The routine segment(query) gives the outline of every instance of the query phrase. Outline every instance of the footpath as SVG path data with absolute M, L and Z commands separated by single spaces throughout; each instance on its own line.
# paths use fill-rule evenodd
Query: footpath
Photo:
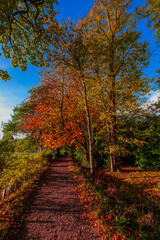
M 29 201 L 30 203 L 22 217 L 22 223 L 16 232 L 18 232 L 8 240 L 82 240 L 80 239 L 88 240 L 103 240 L 99 235 L 98 230 L 91 226 L 89 222 L 85 220 L 82 216 L 82 212 L 79 200 L 77 198 L 73 188 L 74 180 L 71 173 L 69 169 L 69 158 L 57 158 L 51 163 L 35 193 Z

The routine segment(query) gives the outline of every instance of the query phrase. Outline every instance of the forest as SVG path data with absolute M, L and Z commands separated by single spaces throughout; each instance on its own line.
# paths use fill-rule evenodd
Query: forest
M 149 43 L 141 40 L 141 33 L 137 28 L 140 19 L 147 19 L 149 28 L 154 30 L 158 48 L 160 39 L 160 0 L 146 0 L 144 5 L 133 10 L 131 0 L 96 0 L 87 15 L 74 23 L 70 20 L 59 23 L 57 19 L 58 12 L 54 8 L 55 1 L 34 1 L 15 0 L 10 2 L 12 10 L 2 1 L 1 6 L 9 16 L 7 24 L 0 9 L 0 20 L 5 33 L 1 32 L 0 41 L 4 56 L 11 59 L 13 67 L 20 67 L 23 72 L 27 69 L 27 62 L 42 68 L 39 74 L 41 83 L 28 91 L 30 96 L 13 109 L 13 114 L 8 122 L 3 123 L 3 137 L 0 141 L 0 216 L 4 221 L 0 222 L 3 240 L 15 218 L 19 216 L 25 205 L 25 200 L 36 187 L 40 178 L 52 161 L 58 156 L 67 156 L 75 163 L 70 166 L 76 185 L 75 190 L 81 203 L 93 225 L 98 227 L 105 237 L 102 239 L 159 239 L 160 233 L 160 104 L 160 97 L 154 102 L 148 102 L 149 92 L 159 90 L 159 78 L 144 76 L 144 69 L 148 67 L 151 55 Z M 0 77 L 4 80 L 11 80 L 7 71 L 0 70 Z

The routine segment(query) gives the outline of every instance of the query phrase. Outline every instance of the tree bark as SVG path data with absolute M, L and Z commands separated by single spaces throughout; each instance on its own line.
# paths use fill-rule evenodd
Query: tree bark
M 109 74 L 110 88 L 110 92 L 109 96 L 110 100 L 109 113 L 109 118 L 108 122 L 109 128 L 109 148 L 110 158 L 111 168 L 111 172 L 113 172 L 117 171 L 117 142 L 116 123 L 116 88 L 115 84 L 116 78 L 115 73 L 115 69 L 114 46 L 114 36 L 112 36 L 112 41 L 110 55 L 110 61 L 111 61 L 109 65 Z
M 83 145 L 81 145 L 81 146 L 84 151 L 86 161 L 89 162 L 89 152 L 87 148 L 88 147 L 86 147 Z
M 91 120 L 89 108 L 88 103 L 87 94 L 87 90 L 84 78 L 83 72 L 81 72 L 82 84 L 83 86 L 84 100 L 86 114 L 87 126 L 88 136 L 89 152 L 88 151 L 89 158 L 90 168 L 90 172 L 93 178 L 94 178 L 95 169 L 94 168 L 93 148 L 93 138 L 92 133 Z
M 113 172 L 117 171 L 117 142 L 116 125 L 116 111 L 115 94 L 115 77 L 113 76 L 111 76 L 110 81 L 111 79 L 111 84 L 110 99 L 109 116 L 109 148 L 110 156 L 111 168 L 111 172 Z
M 74 155 L 73 146 L 71 146 L 70 149 L 70 157 L 73 161 L 74 159 Z
M 57 148 L 57 157 L 60 157 L 60 148 Z

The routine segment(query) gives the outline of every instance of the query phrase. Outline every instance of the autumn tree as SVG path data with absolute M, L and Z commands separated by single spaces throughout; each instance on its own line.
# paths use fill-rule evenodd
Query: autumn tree
M 59 107 L 60 116 L 57 111 L 59 123 L 55 120 L 57 128 L 56 133 L 60 124 L 60 129 L 61 131 L 59 135 L 60 139 L 65 138 L 69 140 L 64 142 L 70 146 L 73 144 L 77 146 L 81 146 L 84 151 L 86 160 L 89 161 L 88 142 L 88 137 L 86 113 L 84 106 L 83 86 L 78 73 L 69 68 L 66 68 L 66 64 L 62 64 L 57 67 L 52 66 L 48 69 L 45 69 L 41 74 L 43 78 L 41 80 L 43 86 L 47 85 L 47 89 L 51 89 L 48 95 L 53 97 L 53 92 L 56 97 L 56 104 L 55 108 Z M 96 110 L 94 107 L 93 101 L 90 95 L 89 104 L 89 108 L 92 119 L 92 123 L 96 124 L 96 116 L 97 118 Z M 87 92 L 89 89 L 89 83 L 86 82 L 88 87 Z M 55 144 L 62 142 L 57 140 Z M 53 104 L 50 104 L 51 108 L 53 108 Z M 92 130 L 93 132 L 93 125 Z
M 91 83 L 90 79 L 91 75 L 89 70 L 89 66 L 91 65 L 88 54 L 89 54 L 87 44 L 84 44 L 83 30 L 80 25 L 77 24 L 76 26 L 69 20 L 68 22 L 64 22 L 59 28 L 59 35 L 57 35 L 57 39 L 51 43 L 55 47 L 51 55 L 49 61 L 58 63 L 59 64 L 63 64 L 65 70 L 70 77 L 74 80 L 74 84 L 80 86 L 79 90 L 81 90 L 81 95 L 83 99 L 83 105 L 85 110 L 86 116 L 87 127 L 88 139 L 88 153 L 90 165 L 90 170 L 92 175 L 94 175 L 94 169 L 93 146 L 93 128 L 91 112 L 91 100 L 90 102 Z M 52 23 L 48 25 L 48 29 L 52 32 Z
M 148 27 L 150 27 L 155 30 L 155 33 L 154 33 L 157 38 L 158 43 L 160 40 L 160 1 L 158 0 L 146 0 L 143 6 L 137 8 L 137 11 L 138 17 L 147 18 L 148 22 Z
M 118 168 L 118 158 L 120 147 L 118 146 L 119 134 L 118 120 L 120 115 L 129 116 L 140 109 L 143 95 L 147 93 L 149 88 L 149 80 L 145 77 L 143 77 L 143 68 L 148 66 L 149 60 L 148 42 L 140 42 L 141 33 L 136 30 L 137 22 L 134 13 L 129 12 L 129 8 L 132 1 L 128 0 L 116 0 L 112 1 L 108 0 L 100 0 L 95 2 L 94 6 L 84 20 L 86 24 L 84 26 L 88 39 L 91 43 L 90 51 L 92 55 L 92 61 L 95 67 L 95 73 L 97 76 L 97 83 L 95 87 L 97 95 L 97 102 L 100 108 L 100 117 L 103 121 L 105 125 L 106 133 L 109 136 L 105 139 L 109 142 L 109 151 L 111 166 L 111 171 L 116 171 Z
M 20 67 L 22 71 L 25 71 L 27 67 L 27 61 L 36 66 L 42 66 L 44 63 L 44 53 L 47 53 L 49 50 L 49 44 L 47 40 L 49 36 L 48 32 L 46 31 L 45 22 L 51 20 L 51 16 L 55 19 L 55 14 L 53 4 L 56 3 L 56 0 L 1 0 L 0 3 L 0 43 L 2 47 L 2 52 L 5 58 L 11 58 L 11 62 L 13 67 Z M 0 70 L 0 78 L 4 80 L 9 80 L 10 78 L 8 72 L 4 70 Z
M 146 0 L 144 4 L 142 6 L 138 6 L 137 9 L 137 17 L 141 19 L 147 18 L 147 27 L 148 27 L 152 30 L 154 30 L 154 34 L 153 37 L 155 37 L 157 41 L 156 44 L 158 45 L 152 51 L 153 53 L 157 50 L 159 49 L 160 51 L 160 1 L 158 0 Z M 157 78 L 156 80 L 156 84 L 157 82 L 159 87 L 160 85 L 159 78 Z M 159 70 L 158 68 L 157 73 L 160 73 L 160 69 Z
M 155 33 L 157 37 L 157 40 L 160 41 L 160 1 L 158 0 L 147 0 L 148 6 L 148 13 L 150 13 L 150 16 L 153 22 L 154 22 L 153 27 L 153 28 L 156 32 Z
M 23 116 L 23 122 L 21 127 L 28 130 L 28 133 L 32 133 L 34 137 L 38 137 L 43 145 L 47 148 L 58 148 L 66 145 L 70 145 L 75 141 L 79 142 L 79 143 L 83 141 L 81 130 L 79 126 L 79 121 L 83 122 L 83 116 L 79 117 L 81 113 L 80 109 L 77 108 L 77 102 L 75 99 L 72 89 L 70 88 L 70 84 L 68 80 L 64 74 L 58 74 L 54 68 L 44 70 L 41 74 L 43 77 L 41 80 L 41 85 L 32 90 L 32 93 L 29 98 L 26 102 L 26 104 L 32 105 L 32 111 L 26 112 Z

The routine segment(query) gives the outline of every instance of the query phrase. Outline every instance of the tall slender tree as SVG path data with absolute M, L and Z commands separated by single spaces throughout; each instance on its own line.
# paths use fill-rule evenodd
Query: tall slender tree
M 86 25 L 85 24 L 87 39 L 92 43 L 90 51 L 92 53 L 93 61 L 95 60 L 95 73 L 97 73 L 97 92 L 99 96 L 98 98 L 106 112 L 101 112 L 101 116 L 106 119 L 105 121 L 107 126 L 108 132 L 109 150 L 111 166 L 111 172 L 118 170 L 118 143 L 119 131 L 117 121 L 120 114 L 128 115 L 132 112 L 134 112 L 140 107 L 141 97 L 148 92 L 149 86 L 149 80 L 143 76 L 143 68 L 148 66 L 149 60 L 148 42 L 140 42 L 140 32 L 136 31 L 137 23 L 134 13 L 129 12 L 129 8 L 132 1 L 130 0 L 97 0 L 85 19 Z

